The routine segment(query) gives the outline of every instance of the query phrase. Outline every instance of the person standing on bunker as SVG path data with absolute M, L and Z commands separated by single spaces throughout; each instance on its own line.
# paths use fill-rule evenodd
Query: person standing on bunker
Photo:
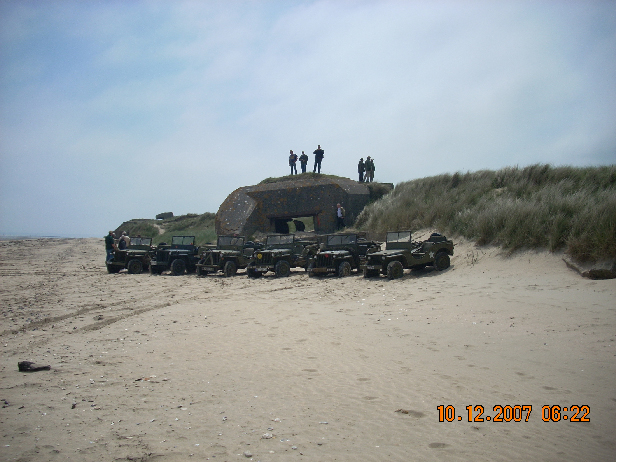
M 319 144 L 318 147 L 313 153 L 315 156 L 314 171 L 313 169 L 314 174 L 315 172 L 320 173 L 321 165 L 321 163 L 324 157 L 324 150 L 322 150 Z
M 289 175 L 294 175 L 294 170 L 296 175 L 297 174 L 296 161 L 297 163 L 298 156 L 292 152 L 294 151 L 290 149 L 289 161 L 289 165 L 291 170 L 291 174 Z
M 363 159 L 364 158 L 360 158 L 358 165 L 359 182 L 362 183 L 363 181 L 364 174 L 365 170 L 365 163 Z
M 299 159 L 301 163 L 301 171 L 302 173 L 306 173 L 306 169 L 308 161 L 309 160 L 308 155 L 305 154 L 303 150 L 302 153 Z
M 369 168 L 366 168 L 366 169 L 369 175 L 369 182 L 373 182 L 374 179 L 375 167 L 374 159 L 372 157 L 370 160 L 370 171 Z

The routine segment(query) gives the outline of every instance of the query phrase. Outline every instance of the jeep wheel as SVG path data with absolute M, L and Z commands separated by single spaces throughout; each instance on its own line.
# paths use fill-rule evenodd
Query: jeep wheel
M 127 269 L 129 274 L 141 274 L 143 271 L 143 265 L 141 261 L 137 259 L 133 259 L 129 261 L 127 265 Z
M 115 266 L 108 264 L 106 264 L 107 269 L 108 273 L 113 274 L 113 273 L 117 273 L 120 271 L 120 267 Z
M 185 273 L 186 267 L 186 263 L 181 259 L 176 259 L 172 261 L 170 269 L 172 274 L 177 276 L 178 275 L 182 275 Z
M 162 273 L 162 269 L 157 266 L 150 265 L 150 271 L 151 275 L 159 275 Z
M 251 278 L 257 278 L 262 276 L 262 272 L 256 271 L 255 269 L 251 268 L 247 268 L 246 272 L 248 277 Z
M 450 265 L 450 259 L 449 255 L 445 252 L 441 251 L 442 252 L 438 252 L 435 258 L 434 264 L 434 268 L 439 271 L 447 269 Z
M 306 271 L 308 272 L 308 276 L 310 277 L 314 277 L 315 275 L 314 271 L 313 270 L 315 265 L 313 261 L 311 261 L 308 265 Z
M 288 262 L 284 260 L 280 260 L 282 261 L 277 262 L 275 266 L 275 273 L 277 277 L 288 277 L 290 274 L 290 266 Z
M 223 273 L 225 277 L 231 277 L 235 275 L 237 271 L 237 267 L 235 263 L 235 262 L 230 260 L 226 262 L 224 266 Z
M 338 276 L 341 277 L 345 277 L 350 275 L 351 273 L 351 266 L 349 262 L 345 261 L 342 261 L 338 268 Z
M 379 271 L 377 270 L 370 270 L 365 267 L 363 269 L 363 274 L 364 278 L 375 277 L 379 276 Z
M 390 279 L 394 279 L 401 278 L 403 275 L 403 266 L 401 262 L 399 261 L 393 261 L 388 264 L 387 269 L 387 277 Z
M 203 267 L 199 266 L 197 266 L 196 271 L 197 275 L 200 276 L 204 276 L 208 274 L 208 271 L 203 269 Z

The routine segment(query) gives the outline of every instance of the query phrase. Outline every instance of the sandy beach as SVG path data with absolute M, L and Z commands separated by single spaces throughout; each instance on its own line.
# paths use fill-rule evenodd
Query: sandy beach
M 43 239 L 0 242 L 0 300 L 2 317 L 0 379 L 0 461 L 429 461 L 615 461 L 616 280 L 587 280 L 566 266 L 560 254 L 526 251 L 506 257 L 499 249 L 457 240 L 451 267 L 441 273 L 428 268 L 393 281 L 363 276 L 311 278 L 299 268 L 288 278 L 248 279 L 242 270 L 236 277 L 107 274 L 103 239 Z M 18 372 L 18 362 L 26 360 L 51 367 L 50 371 Z M 544 405 L 563 407 L 558 421 L 545 421 Z

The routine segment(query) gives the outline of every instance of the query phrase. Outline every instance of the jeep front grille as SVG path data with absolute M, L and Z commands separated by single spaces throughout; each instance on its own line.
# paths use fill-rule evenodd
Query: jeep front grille
M 321 268 L 322 267 L 330 268 L 334 266 L 334 260 L 332 255 L 330 254 L 318 254 L 316 258 L 315 267 Z
M 211 265 L 219 265 L 221 260 L 221 253 L 217 252 L 211 252 L 210 255 Z M 206 259 L 206 263 L 208 263 L 208 259 Z
M 270 253 L 259 252 L 256 254 L 256 258 L 255 261 L 257 265 L 270 265 L 272 262 L 272 254 Z

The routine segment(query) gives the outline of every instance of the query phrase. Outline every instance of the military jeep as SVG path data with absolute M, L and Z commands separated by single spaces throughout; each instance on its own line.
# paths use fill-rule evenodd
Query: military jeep
M 151 251 L 151 257 L 150 270 L 152 274 L 160 274 L 166 270 L 171 270 L 172 275 L 181 275 L 186 272 L 190 273 L 195 272 L 197 263 L 199 260 L 199 247 L 195 245 L 195 236 L 172 236 L 171 246 L 161 242 L 155 249 Z
M 379 274 L 386 275 L 389 279 L 402 278 L 405 269 L 420 269 L 431 265 L 437 270 L 446 270 L 450 265 L 450 257 L 453 253 L 454 243 L 442 235 L 434 232 L 426 241 L 413 241 L 411 231 L 387 232 L 386 246 L 385 250 L 373 253 L 367 256 L 366 264 L 362 266 L 364 277 L 378 276 Z
M 203 251 L 200 259 L 196 266 L 198 275 L 205 275 L 212 272 L 222 271 L 225 277 L 230 277 L 236 274 L 237 270 L 246 268 L 253 255 L 256 248 L 261 248 L 261 244 L 252 242 L 253 241 L 246 242 L 244 236 L 222 235 L 217 238 L 216 248 L 210 247 Z
M 366 239 L 355 234 L 334 234 L 325 236 L 325 242 L 320 245 L 320 250 L 314 255 L 310 261 L 307 269 L 309 276 L 322 275 L 330 273 L 335 273 L 340 277 L 348 276 L 355 269 L 359 269 L 366 259 L 367 254 L 378 251 L 381 247 L 381 243 L 366 240 Z
M 134 237 L 130 238 L 130 242 L 127 248 L 123 250 L 116 249 L 114 253 L 114 257 L 112 261 L 107 262 L 107 269 L 108 273 L 117 273 L 121 270 L 126 268 L 130 274 L 139 274 L 148 269 L 150 265 L 151 238 Z
M 247 267 L 247 275 L 252 278 L 261 276 L 268 271 L 273 271 L 277 277 L 286 277 L 290 275 L 290 269 L 296 267 L 301 267 L 306 268 L 310 258 L 315 251 L 311 246 L 316 244 L 316 240 L 296 240 L 294 234 L 278 234 L 268 236 L 266 242 L 265 247 L 254 252 L 252 258 Z

